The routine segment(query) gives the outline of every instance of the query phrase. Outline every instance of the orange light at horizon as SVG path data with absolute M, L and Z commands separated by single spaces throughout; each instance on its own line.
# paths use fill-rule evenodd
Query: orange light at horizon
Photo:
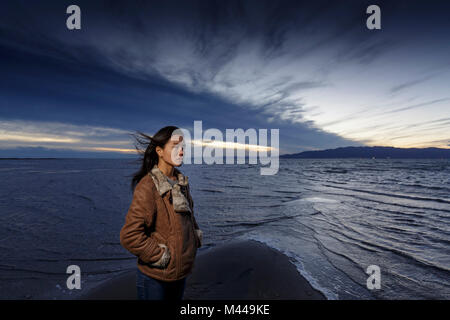
M 79 139 L 67 138 L 63 138 L 47 136 L 41 136 L 41 137 L 25 135 L 10 134 L 6 134 L 2 133 L 0 136 L 0 140 L 3 141 L 10 141 L 31 142 L 41 142 L 62 143 L 76 143 L 81 141 Z
M 254 145 L 242 143 L 213 140 L 191 140 L 191 143 L 195 145 L 205 146 L 217 148 L 228 149 L 238 149 L 243 150 L 241 149 L 256 151 L 270 151 L 275 149 L 277 148 L 266 146 Z

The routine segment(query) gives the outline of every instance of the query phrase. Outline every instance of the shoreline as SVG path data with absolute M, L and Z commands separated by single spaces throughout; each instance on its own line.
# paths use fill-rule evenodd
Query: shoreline
M 299 272 L 294 264 L 290 262 L 289 257 L 275 249 L 255 240 L 234 240 L 218 246 L 213 247 L 202 252 L 198 251 L 193 271 L 187 278 L 183 300 L 294 300 L 326 300 L 325 295 L 311 286 L 309 282 Z M 131 270 L 103 282 L 75 299 L 81 300 L 136 300 L 136 270 Z

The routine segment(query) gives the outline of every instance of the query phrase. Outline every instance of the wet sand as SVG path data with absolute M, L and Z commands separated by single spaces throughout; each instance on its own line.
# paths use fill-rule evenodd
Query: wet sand
M 193 273 L 188 276 L 183 300 L 244 300 L 248 299 L 275 300 L 289 299 L 300 300 L 321 300 L 326 299 L 322 293 L 314 289 L 290 261 L 288 257 L 280 252 L 254 240 L 246 240 L 242 241 L 232 241 L 198 253 L 196 259 Z M 79 299 L 95 300 L 102 299 L 115 299 L 132 300 L 136 299 L 136 271 L 129 271 L 103 283 L 83 295 Z

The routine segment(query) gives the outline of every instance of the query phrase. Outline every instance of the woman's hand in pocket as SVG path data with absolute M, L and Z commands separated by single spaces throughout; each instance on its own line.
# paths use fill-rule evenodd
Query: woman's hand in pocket
M 164 268 L 167 267 L 171 257 L 170 251 L 169 248 L 164 244 L 160 243 L 158 244 L 162 249 L 163 247 L 164 252 L 160 259 L 159 260 L 155 262 L 150 264 L 152 266 Z

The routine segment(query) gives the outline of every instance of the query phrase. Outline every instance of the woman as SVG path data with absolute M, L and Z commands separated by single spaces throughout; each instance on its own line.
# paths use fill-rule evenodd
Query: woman
M 168 126 L 161 129 L 152 137 L 139 132 L 140 137 L 136 136 L 138 144 L 145 146 L 145 151 L 138 149 L 143 155 L 141 168 L 133 177 L 131 185 L 133 191 L 133 198 L 125 219 L 125 223 L 120 232 L 120 244 L 137 257 L 137 289 L 138 299 L 173 300 L 182 300 L 185 287 L 186 277 L 192 272 L 197 250 L 202 244 L 202 233 L 195 219 L 193 209 L 193 201 L 189 190 L 188 177 L 183 175 L 176 167 L 181 166 L 183 155 L 183 137 L 178 128 L 174 126 Z

